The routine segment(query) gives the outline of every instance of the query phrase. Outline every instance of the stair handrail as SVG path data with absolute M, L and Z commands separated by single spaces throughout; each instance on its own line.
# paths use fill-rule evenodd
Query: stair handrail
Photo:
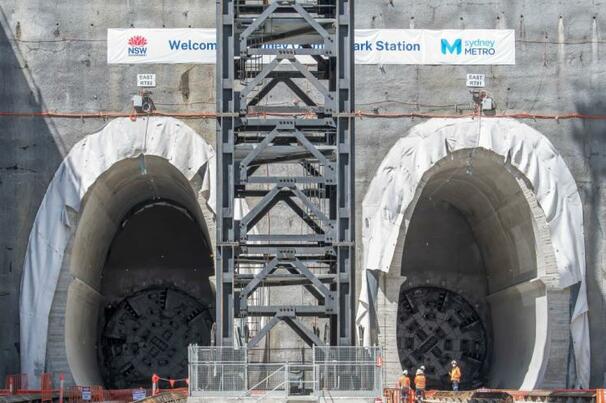
M 281 366 L 271 373 L 264 378 L 256 384 L 249 388 L 247 392 L 247 395 L 251 396 L 251 393 L 254 389 L 262 384 L 279 372 L 284 370 L 287 375 L 285 376 L 288 376 L 287 372 L 287 364 Z M 265 397 L 268 393 L 274 392 L 279 388 L 283 386 L 284 384 L 288 382 L 288 378 L 286 378 L 286 380 L 282 382 L 272 389 L 273 390 L 268 391 L 259 398 L 261 398 Z M 259 400 L 261 399 L 257 399 L 257 401 Z

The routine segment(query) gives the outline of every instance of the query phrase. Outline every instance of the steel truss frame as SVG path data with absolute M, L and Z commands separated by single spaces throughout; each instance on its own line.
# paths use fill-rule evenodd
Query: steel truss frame
M 303 322 L 302 317 L 328 318 L 331 345 L 354 345 L 354 240 L 354 121 L 353 0 L 217 0 L 218 31 L 217 72 L 217 233 L 216 264 L 217 312 L 216 341 L 218 345 L 230 346 L 234 344 L 234 318 L 268 317 L 267 323 L 247 344 L 254 347 L 279 322 L 287 323 L 309 346 L 326 344 Z M 277 306 L 250 305 L 249 298 L 256 289 L 268 286 L 301 285 L 317 300 L 317 304 Z M 252 229 L 279 203 L 285 204 L 309 227 L 308 232 L 299 234 L 260 234 Z M 282 82 L 300 101 L 289 106 L 268 106 L 261 103 Z M 262 164 L 297 164 L 304 174 L 292 174 L 291 170 L 273 169 L 274 174 L 265 176 L 255 175 Z M 253 205 L 242 218 L 236 217 L 236 198 L 245 198 Z M 252 273 L 241 268 L 255 261 L 261 269 Z M 316 270 L 319 263 L 325 270 Z

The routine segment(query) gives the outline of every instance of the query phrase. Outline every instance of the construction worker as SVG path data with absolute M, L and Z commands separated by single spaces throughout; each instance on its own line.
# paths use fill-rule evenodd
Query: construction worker
M 461 378 L 461 371 L 457 364 L 457 363 L 454 359 L 451 363 L 451 369 L 449 373 L 453 391 L 458 391 Z
M 410 379 L 408 375 L 408 371 L 404 370 L 399 378 L 398 383 L 398 385 L 400 390 L 401 402 L 403 403 L 408 401 L 408 397 L 410 392 L 410 386 L 411 384 Z
M 426 378 L 423 369 L 419 368 L 416 372 L 416 375 L 414 379 L 415 387 L 415 392 L 416 398 L 418 402 L 422 401 L 424 398 L 424 394 L 426 386 Z

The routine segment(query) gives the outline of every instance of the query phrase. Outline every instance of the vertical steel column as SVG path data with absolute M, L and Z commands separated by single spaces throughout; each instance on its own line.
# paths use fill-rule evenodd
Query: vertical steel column
M 215 264 L 216 276 L 216 344 L 230 346 L 233 342 L 234 314 L 233 307 L 233 287 L 234 257 L 237 252 L 237 245 L 234 234 L 234 191 L 233 180 L 234 164 L 233 151 L 235 118 L 233 114 L 237 107 L 234 92 L 235 75 L 234 64 L 235 45 L 234 36 L 234 0 L 217 0 L 217 27 L 216 108 L 218 112 L 216 142 L 217 149 L 216 244 L 216 260 Z
M 310 329 L 304 318 L 322 318 L 329 324 L 327 342 L 333 345 L 352 345 L 354 341 L 354 266 L 355 262 L 354 161 L 354 117 L 353 0 L 217 0 L 217 112 L 217 250 L 216 254 L 217 290 L 217 345 L 234 345 L 234 318 L 267 317 L 267 323 L 247 340 L 248 346 L 254 346 L 279 322 L 287 323 L 308 345 L 324 345 L 317 329 Z M 264 305 L 249 302 L 251 295 L 267 286 L 302 286 L 316 300 L 315 304 Z M 308 227 L 300 233 L 258 233 L 254 228 L 279 203 L 283 203 Z M 299 99 L 291 105 L 267 105 L 268 95 L 278 88 L 282 83 Z M 236 220 L 235 214 L 236 198 L 249 200 L 250 211 Z M 257 171 L 260 166 L 275 166 L 270 174 L 261 177 Z
M 336 74 L 337 74 L 336 92 L 338 113 L 337 124 L 339 151 L 338 155 L 339 175 L 337 186 L 338 212 L 338 243 L 337 250 L 339 275 L 339 291 L 338 340 L 334 340 L 331 344 L 344 346 L 355 344 L 354 322 L 355 310 L 355 289 L 354 285 L 355 273 L 355 208 L 354 119 L 353 115 L 355 111 L 354 88 L 355 64 L 353 53 L 354 36 L 353 11 L 354 0 L 337 0 L 337 19 L 338 23 L 336 32 L 337 40 Z

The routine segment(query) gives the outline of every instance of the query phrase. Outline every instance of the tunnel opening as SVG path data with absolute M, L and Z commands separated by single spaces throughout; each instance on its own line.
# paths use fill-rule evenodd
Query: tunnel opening
M 537 280 L 537 258 L 534 222 L 529 200 L 532 192 L 523 175 L 492 152 L 480 149 L 466 149 L 452 153 L 426 172 L 417 191 L 419 195 L 408 225 L 404 245 L 401 273 L 407 279 L 400 289 L 397 318 L 397 347 L 402 368 L 411 371 L 425 365 L 429 388 L 450 389 L 448 373 L 451 360 L 457 360 L 463 372 L 462 389 L 482 387 L 520 388 L 529 370 L 535 349 L 535 321 L 545 319 L 536 317 L 537 301 L 545 295 Z
M 71 250 L 70 271 L 73 278 L 68 288 L 65 321 L 65 349 L 71 372 L 76 385 L 99 384 L 109 388 L 128 388 L 147 385 L 152 374 L 174 379 L 187 377 L 187 346 L 191 343 L 209 345 L 214 309 L 214 291 L 209 280 L 214 274 L 212 250 L 201 201 L 190 182 L 169 162 L 159 157 L 141 156 L 118 162 L 99 178 L 84 197 Z
M 105 386 L 118 389 L 143 385 L 149 382 L 150 374 L 157 373 L 167 378 L 182 379 L 187 378 L 187 346 L 191 343 L 206 345 L 210 342 L 212 294 L 208 280 L 212 263 L 207 244 L 194 217 L 184 208 L 168 200 L 158 200 L 138 205 L 127 214 L 111 244 L 103 272 L 101 290 L 104 300 L 100 317 L 98 354 Z

